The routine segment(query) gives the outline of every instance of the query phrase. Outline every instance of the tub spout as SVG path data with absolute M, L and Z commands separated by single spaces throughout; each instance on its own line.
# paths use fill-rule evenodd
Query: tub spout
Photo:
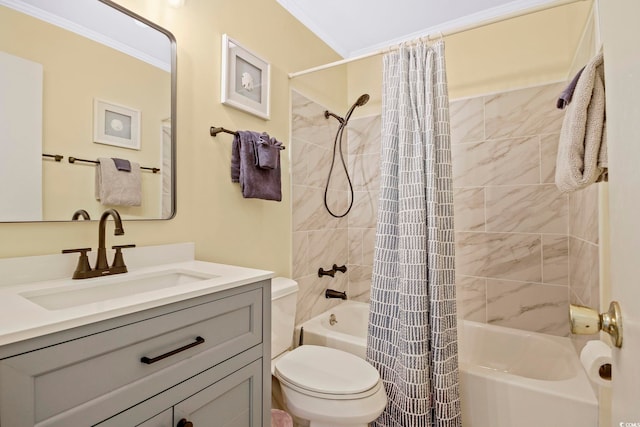
M 342 292 L 331 289 L 327 289 L 325 292 L 325 298 L 338 298 L 344 300 L 348 299 L 347 298 L 346 292 Z

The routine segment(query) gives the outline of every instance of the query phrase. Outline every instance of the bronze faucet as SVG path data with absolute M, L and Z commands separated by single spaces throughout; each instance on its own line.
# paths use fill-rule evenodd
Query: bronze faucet
M 106 229 L 106 223 L 109 216 L 114 217 L 115 226 L 114 235 L 124 235 L 124 231 L 120 214 L 114 209 L 107 209 L 101 216 L 99 224 L 99 240 L 96 264 L 94 270 L 90 267 L 87 254 L 92 248 L 72 249 L 66 249 L 61 252 L 66 253 L 80 252 L 80 257 L 76 269 L 73 275 L 73 279 L 80 279 L 96 277 L 115 274 L 126 273 L 127 270 L 122 253 L 121 249 L 135 247 L 133 244 L 112 246 L 116 250 L 112 266 L 109 266 L 106 255 L 105 237 Z
M 90 220 L 90 216 L 88 212 L 86 210 L 82 209 L 79 209 L 75 211 L 72 217 L 73 222 L 74 221 L 77 220 L 81 217 L 85 220 Z
M 124 230 L 122 224 L 121 218 L 117 210 L 113 209 L 107 209 L 102 214 L 99 223 L 99 243 L 97 251 L 97 259 L 95 269 L 96 270 L 101 272 L 109 269 L 109 267 L 106 256 L 105 238 L 107 218 L 111 215 L 114 219 L 115 224 L 114 235 L 124 235 Z

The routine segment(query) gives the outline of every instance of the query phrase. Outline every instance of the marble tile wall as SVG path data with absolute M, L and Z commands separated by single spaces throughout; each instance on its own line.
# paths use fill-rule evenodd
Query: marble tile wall
M 339 300 L 325 298 L 324 293 L 327 288 L 348 292 L 348 274 L 339 273 L 333 278 L 328 276 L 318 277 L 317 272 L 319 268 L 330 269 L 334 263 L 338 265 L 347 265 L 349 250 L 348 218 L 335 219 L 324 208 L 324 191 L 330 167 L 334 139 L 338 126 L 338 121 L 324 118 L 324 107 L 293 91 L 292 96 L 292 135 L 290 144 L 291 148 L 292 198 L 292 275 L 299 285 L 296 324 L 301 323 L 337 304 Z M 329 207 L 335 212 L 343 212 L 348 206 L 347 180 L 337 158 L 335 170 L 330 181 L 327 200 Z
M 380 181 L 380 163 L 381 119 L 380 115 L 351 119 L 348 128 L 348 162 L 355 193 L 354 206 L 348 217 L 349 245 L 349 281 L 350 299 L 365 302 L 369 301 L 376 227 L 378 198 Z
M 554 185 L 555 161 L 563 112 L 555 109 L 555 100 L 563 83 L 537 87 L 451 102 L 451 117 L 457 262 L 458 312 L 466 319 L 563 336 L 568 335 L 567 311 L 569 302 L 598 307 L 597 186 L 569 195 L 559 194 Z M 322 204 L 322 196 L 337 124 L 323 118 L 324 108 L 295 93 L 293 99 L 294 115 L 292 147 L 293 201 L 293 272 L 300 285 L 298 321 L 303 321 L 328 308 L 334 302 L 323 299 L 326 286 L 347 291 L 350 299 L 368 302 L 372 269 L 379 180 L 380 116 L 352 118 L 348 130 L 348 163 L 355 194 L 352 212 L 345 218 L 336 221 L 326 213 Z M 318 261 L 329 268 L 338 259 L 346 259 L 349 274 L 333 279 L 317 278 Z M 335 203 L 348 204 L 345 180 L 331 185 Z
M 574 304 L 584 305 L 598 309 L 600 301 L 599 282 L 599 250 L 598 207 L 598 185 L 593 185 L 569 195 L 569 210 L 570 214 L 569 229 L 569 268 L 570 302 Z
M 562 112 L 554 108 L 554 100 L 564 84 L 552 84 L 543 86 L 451 102 L 451 112 L 457 257 L 459 312 L 466 319 L 558 335 L 568 335 L 567 306 L 568 302 L 599 307 L 598 205 L 598 193 L 596 185 L 569 195 L 560 194 L 554 186 L 555 162 Z
M 451 102 L 451 121 L 457 263 L 458 308 L 461 318 L 556 335 L 568 335 L 567 313 L 569 300 L 570 251 L 569 222 L 570 198 L 558 192 L 554 184 L 555 162 L 558 137 L 563 117 L 562 111 L 555 109 L 555 100 L 564 84 L 552 84 Z

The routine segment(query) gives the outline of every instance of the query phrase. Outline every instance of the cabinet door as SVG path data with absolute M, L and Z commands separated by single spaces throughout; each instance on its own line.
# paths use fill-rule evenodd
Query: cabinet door
M 250 364 L 215 383 L 204 388 L 174 406 L 174 426 L 178 424 L 179 420 L 184 419 L 191 422 L 194 427 L 263 427 L 262 418 L 262 361 L 258 360 Z

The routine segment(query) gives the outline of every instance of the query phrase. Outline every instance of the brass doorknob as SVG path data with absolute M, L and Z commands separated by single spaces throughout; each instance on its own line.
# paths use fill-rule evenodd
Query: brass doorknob
M 193 423 L 183 418 L 179 420 L 176 426 L 177 427 L 193 427 Z
M 596 310 L 583 306 L 571 304 L 569 310 L 571 329 L 572 334 L 596 334 L 600 331 L 606 332 L 611 336 L 613 344 L 619 348 L 622 346 L 622 322 L 620 306 L 618 302 L 611 301 L 608 312 L 599 314 Z

